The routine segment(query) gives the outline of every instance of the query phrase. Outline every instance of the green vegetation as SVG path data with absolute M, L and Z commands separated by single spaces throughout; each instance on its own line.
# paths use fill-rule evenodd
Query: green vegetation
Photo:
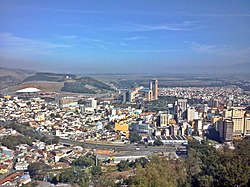
M 102 171 L 100 166 L 92 166 L 91 169 L 91 174 L 95 176 L 97 175 L 97 176 L 101 174 L 102 172 Z
M 159 95 L 158 100 L 151 101 L 146 103 L 145 107 L 146 109 L 157 110 L 165 110 L 167 109 L 167 105 L 169 104 L 173 104 L 177 99 L 176 97 L 170 96 L 160 96 Z
M 139 84 L 137 83 L 141 81 L 139 80 L 122 80 L 118 82 L 118 85 L 122 88 L 131 88 L 138 87 Z
M 85 156 L 81 156 L 72 162 L 71 167 L 72 168 L 67 169 L 60 173 L 55 176 L 51 177 L 50 182 L 54 184 L 61 183 L 68 183 L 74 185 L 76 184 L 80 186 L 89 186 L 90 181 L 92 178 L 92 181 L 95 177 L 99 178 L 97 177 L 102 173 L 101 168 L 98 164 L 98 166 L 95 166 L 95 156 L 91 154 L 89 154 Z
M 60 79 L 60 78 L 52 76 L 49 76 L 45 74 L 41 73 L 37 73 L 37 74 L 31 76 L 24 79 L 24 82 L 31 81 L 59 81 Z
M 94 183 L 94 186 L 114 186 L 125 185 L 142 187 L 163 186 L 203 187 L 217 186 L 224 187 L 235 187 L 233 186 L 244 187 L 250 185 L 250 140 L 235 141 L 235 150 L 231 150 L 227 148 L 216 149 L 205 141 L 200 144 L 199 142 L 194 140 L 189 143 L 188 150 L 188 155 L 186 159 L 177 159 L 177 160 L 155 157 L 149 159 L 141 158 L 133 162 L 125 161 L 121 161 L 117 166 L 117 171 L 122 172 L 131 172 L 135 174 L 128 178 L 120 177 L 121 181 L 117 184 L 114 182 L 119 178 L 113 177 L 111 170 L 107 173 L 102 173 L 99 163 L 95 167 L 95 155 L 91 154 L 84 156 L 82 156 L 73 161 L 70 168 L 50 178 L 50 182 L 55 184 L 62 182 L 73 184 L 77 184 L 81 186 L 87 186 L 91 183 Z M 43 180 L 48 174 L 48 172 L 52 169 L 43 162 L 37 162 L 30 165 L 28 169 L 33 179 Z M 22 137 L 5 137 L 1 143 L 11 148 L 20 142 L 31 143 L 29 138 L 20 136 Z M 30 127 L 26 125 L 12 124 L 12 126 L 17 130 L 30 132 Z M 137 135 L 133 133 L 132 137 L 137 137 Z
M 94 166 L 95 164 L 95 157 L 93 155 L 89 155 L 87 156 L 83 156 L 85 157 L 81 156 L 79 157 L 75 160 L 74 160 L 72 164 L 75 166 L 83 167 L 87 167 Z
M 231 150 L 227 149 L 217 150 L 211 146 L 207 145 L 207 143 L 201 144 L 193 141 L 189 147 L 189 152 L 187 162 L 187 171 L 190 177 L 190 182 L 192 186 L 219 186 L 223 187 L 230 186 L 248 186 L 250 183 L 250 140 L 245 140 L 240 142 L 236 142 L 236 150 Z
M 65 82 L 63 88 L 60 90 L 64 91 L 78 93 L 82 93 L 93 94 L 97 93 L 95 91 L 85 87 L 86 85 L 86 84 L 82 82 L 78 82 L 78 81 L 76 82 Z
M 126 182 L 129 186 L 145 187 L 149 187 L 156 186 L 154 187 L 166 186 L 170 187 L 181 186 L 188 186 L 187 183 L 187 174 L 185 170 L 184 163 L 183 161 L 179 160 L 172 160 L 162 159 L 158 157 L 153 157 L 148 164 L 144 168 L 139 165 L 136 170 L 135 172 L 135 176 L 130 177 Z
M 50 182 L 54 184 L 63 183 L 67 183 L 73 185 L 77 184 L 78 185 L 84 187 L 88 187 L 89 185 L 89 180 L 90 176 L 85 171 L 80 168 L 72 167 L 74 168 L 67 169 L 62 172 L 59 174 L 55 176 L 53 174 L 53 176 L 50 180 Z
M 98 89 L 112 91 L 114 90 L 108 85 L 104 83 L 90 77 L 83 77 L 79 79 L 81 80 L 80 81 L 87 85 L 90 85 L 97 88 Z
M 130 132 L 129 137 L 131 143 L 139 142 L 142 138 L 137 132 Z
M 132 78 L 134 79 L 126 80 L 123 79 L 117 82 L 121 88 L 131 88 L 136 86 L 134 85 L 140 85 L 146 87 L 148 87 L 150 79 L 151 80 L 157 78 L 160 80 L 159 83 L 159 87 L 195 87 L 214 86 L 218 86 L 229 85 L 222 80 L 218 80 L 218 78 L 216 77 L 212 77 L 208 79 L 197 79 L 197 77 L 193 76 L 180 75 L 176 75 L 172 77 L 169 77 L 165 75 L 164 76 L 152 77 L 145 77 L 139 76 Z
M 84 77 L 80 78 L 75 80 L 77 81 L 73 82 L 65 82 L 64 84 L 64 88 L 63 86 L 62 91 L 72 92 L 79 93 L 83 93 L 94 94 L 98 92 L 113 91 L 113 89 L 108 85 L 104 83 L 94 79 L 90 77 Z M 92 89 L 88 88 L 85 86 L 90 86 L 94 88 Z
M 117 165 L 117 170 L 120 171 L 125 171 L 129 169 L 130 169 L 130 165 L 128 164 L 130 164 L 128 160 L 125 161 L 124 160 L 120 161 Z
M 96 187 L 112 187 L 116 186 L 115 181 L 115 177 L 112 176 L 106 173 L 102 174 L 104 175 L 101 175 L 99 179 L 97 185 L 96 183 Z
M 33 179 L 40 180 L 44 180 L 45 177 L 47 177 L 47 172 L 51 169 L 49 165 L 48 165 L 43 162 L 33 162 L 35 163 L 31 163 L 28 167 L 28 170 L 30 175 Z
M 61 90 L 64 91 L 78 93 L 83 93 L 92 94 L 104 92 L 109 91 L 114 91 L 110 86 L 100 81 L 94 79 L 90 77 L 84 77 L 76 78 L 76 76 L 71 74 L 59 74 L 49 73 L 45 73 L 39 72 L 41 73 L 35 73 L 37 74 L 28 77 L 24 79 L 24 82 L 31 81 L 46 81 L 59 82 L 64 82 L 64 84 L 64 85 Z M 64 81 L 68 80 L 65 78 L 68 77 L 73 81 L 71 82 L 65 82 Z M 88 87 L 87 86 L 93 87 L 93 89 Z
M 113 181 L 117 179 L 112 176 L 112 173 L 106 173 L 105 177 L 100 177 L 99 184 L 106 184 L 106 186 L 115 186 L 124 185 L 142 187 L 162 186 L 177 187 L 208 187 L 212 186 L 229 187 L 245 187 L 250 185 L 250 140 L 245 140 L 243 141 L 235 142 L 236 150 L 230 150 L 226 148 L 216 150 L 216 149 L 208 144 L 208 142 L 202 142 L 202 145 L 197 141 L 191 141 L 188 147 L 188 156 L 185 160 L 181 159 L 176 160 L 156 157 L 152 157 L 149 162 L 143 162 L 145 161 L 135 163 L 127 161 L 121 161 L 117 166 L 118 171 L 128 171 L 134 168 L 137 168 L 133 171 L 135 175 L 123 180 L 117 184 L 112 184 Z
M 24 141 L 20 141 L 17 139 L 17 141 L 13 141 L 17 138 L 12 137 L 10 137 L 11 138 L 10 140 L 17 143 L 9 143 L 9 145 L 11 146 L 18 145 L 24 143 L 28 143 L 26 144 L 31 145 L 33 144 L 29 142 L 32 142 L 36 140 L 39 140 L 44 142 L 47 144 L 54 144 L 59 142 L 59 138 L 57 137 L 55 137 L 51 139 L 46 136 L 43 136 L 36 131 L 31 127 L 30 128 L 29 124 L 23 123 L 25 124 L 21 124 L 13 122 L 9 124 L 4 125 L 7 127 L 5 128 L 11 128 L 17 131 L 24 136 L 17 136 L 21 138 L 19 139 Z M 9 142 L 9 137 L 7 137 L 6 141 L 4 142 Z
M 143 157 L 142 157 L 138 159 L 137 159 L 134 161 L 129 162 L 129 160 L 124 161 L 123 159 L 120 163 L 117 164 L 117 170 L 120 171 L 124 171 L 129 170 L 134 168 L 139 167 L 139 166 L 144 168 L 149 162 L 148 159 L 147 159 Z
M 155 140 L 154 143 L 155 146 L 163 146 L 163 142 L 159 140 Z
M 13 149 L 18 145 L 23 144 L 27 144 L 31 146 L 32 146 L 32 139 L 26 136 L 22 136 L 20 135 L 18 136 L 4 136 L 2 140 L 1 138 L 1 144 L 4 146 L 8 147 L 9 149 Z
M 77 76 L 70 74 L 62 74 L 46 73 L 40 72 L 28 77 L 24 79 L 24 82 L 31 81 L 63 81 L 65 78 L 67 76 L 71 78 L 75 78 Z

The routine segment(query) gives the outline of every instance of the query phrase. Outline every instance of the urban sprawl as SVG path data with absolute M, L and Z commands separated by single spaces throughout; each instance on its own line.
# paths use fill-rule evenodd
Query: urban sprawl
M 99 166 L 104 173 L 105 167 L 113 166 L 125 161 L 134 161 L 140 158 L 147 158 L 154 155 L 165 157 L 177 158 L 181 157 L 185 159 L 187 155 L 187 148 L 189 141 L 193 139 L 200 142 L 210 138 L 214 147 L 218 148 L 226 146 L 234 150 L 233 140 L 242 138 L 250 135 L 250 94 L 235 86 L 221 87 L 173 87 L 163 88 L 158 86 L 158 80 L 152 80 L 147 88 L 141 87 L 126 89 L 119 89 L 108 97 L 98 96 L 93 94 L 90 96 L 81 94 L 45 92 L 36 88 L 26 88 L 18 91 L 14 94 L 4 95 L 0 98 L 0 138 L 1 142 L 0 153 L 0 186 L 21 186 L 31 182 L 35 175 L 32 169 L 36 163 L 43 163 L 50 168 L 47 172 L 35 179 L 41 183 L 50 183 L 53 176 L 60 176 L 61 172 L 68 168 L 74 168 L 79 158 L 89 158 L 93 164 L 86 164 L 85 169 Z M 163 108 L 153 108 L 147 107 L 150 102 L 163 103 Z M 170 103 L 166 98 L 175 98 Z M 68 183 L 58 178 L 60 183 Z M 94 178 L 90 183 L 94 183 Z

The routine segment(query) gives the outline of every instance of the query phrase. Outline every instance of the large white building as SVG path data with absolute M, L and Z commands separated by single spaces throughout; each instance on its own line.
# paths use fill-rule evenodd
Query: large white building
M 87 98 L 89 99 L 85 100 L 83 105 L 80 105 L 80 107 L 81 113 L 90 112 L 94 112 L 97 108 L 97 100 L 94 98 Z

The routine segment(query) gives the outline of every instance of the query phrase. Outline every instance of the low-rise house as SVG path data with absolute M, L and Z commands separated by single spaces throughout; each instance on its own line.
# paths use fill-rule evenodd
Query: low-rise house
M 1 164 L 0 167 L 0 174 L 4 174 L 9 172 L 9 168 L 8 165 L 5 165 Z
M 29 165 L 29 163 L 28 163 L 24 161 L 25 162 L 17 162 L 15 166 L 15 170 L 19 171 L 23 170 L 27 170 Z

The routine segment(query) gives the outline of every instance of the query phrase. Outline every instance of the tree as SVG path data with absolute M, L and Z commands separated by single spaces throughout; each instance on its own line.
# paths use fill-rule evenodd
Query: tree
M 92 166 L 91 171 L 92 175 L 100 175 L 102 172 L 101 167 L 99 166 Z
M 27 136 L 23 136 L 19 135 L 17 136 L 4 136 L 4 137 L 1 141 L 2 145 L 3 145 L 9 148 L 9 149 L 13 149 L 18 145 L 23 144 L 27 144 L 31 146 L 33 141 L 33 139 Z
M 74 183 L 76 174 L 72 169 L 68 170 L 67 170 L 61 173 L 60 174 L 58 178 L 58 182 L 67 183 Z
M 101 175 L 101 176 L 98 181 L 96 185 L 94 186 L 99 187 L 111 187 L 115 186 L 115 179 L 114 177 L 109 175 L 105 173 L 106 174 Z
M 131 132 L 129 135 L 130 142 L 133 143 L 138 142 L 143 138 L 136 132 Z
M 129 160 L 127 160 L 125 161 L 124 160 L 120 161 L 117 165 L 117 170 L 120 171 L 125 171 L 129 169 L 130 168 L 129 164 Z
M 148 146 L 152 146 L 154 145 L 150 142 L 149 144 L 148 142 Z
M 55 118 L 55 113 L 51 113 L 50 116 L 51 118 Z
M 134 160 L 136 161 L 132 161 L 129 163 L 129 167 L 134 168 L 138 167 L 139 165 L 143 168 L 145 168 L 145 167 L 149 162 L 150 161 L 146 158 L 144 157 L 141 157 L 141 158 Z
M 217 150 L 213 147 L 204 142 L 201 144 L 191 140 L 188 147 L 187 170 L 190 177 L 190 181 L 193 186 L 219 186 L 224 187 L 229 186 L 248 186 L 250 179 L 250 167 L 249 154 L 246 154 L 250 145 L 249 141 L 236 142 L 236 150 L 229 150 L 227 147 L 223 150 Z
M 47 176 L 47 172 L 51 169 L 51 167 L 43 162 L 33 162 L 35 163 L 31 163 L 28 167 L 28 170 L 31 177 L 37 180 L 43 180 L 45 176 L 46 177 Z
M 75 160 L 73 161 L 73 165 L 83 167 L 87 167 L 94 166 L 95 162 L 94 158 L 85 156 L 81 156 L 79 157 Z
M 149 162 L 149 160 L 147 158 L 143 157 L 140 158 L 135 160 L 135 165 L 139 165 L 138 164 L 142 166 L 144 168 Z
M 163 146 L 164 145 L 162 141 L 158 140 L 155 140 L 154 143 L 155 146 Z
M 135 173 L 136 175 L 131 177 L 127 182 L 129 186 L 145 187 L 160 186 L 176 187 L 177 186 L 187 186 L 186 182 L 187 180 L 187 174 L 184 167 L 182 162 L 178 160 L 175 162 L 172 160 L 162 159 L 158 157 L 155 157 L 151 158 L 149 163 L 143 168 L 139 165 L 136 170 Z
M 72 168 L 64 171 L 57 176 L 56 177 L 56 181 L 58 182 L 74 184 L 78 184 L 78 185 L 86 187 L 89 186 L 89 177 L 87 173 L 86 174 L 83 170 L 74 167 L 72 170 Z M 53 182 L 53 179 L 52 180 Z

